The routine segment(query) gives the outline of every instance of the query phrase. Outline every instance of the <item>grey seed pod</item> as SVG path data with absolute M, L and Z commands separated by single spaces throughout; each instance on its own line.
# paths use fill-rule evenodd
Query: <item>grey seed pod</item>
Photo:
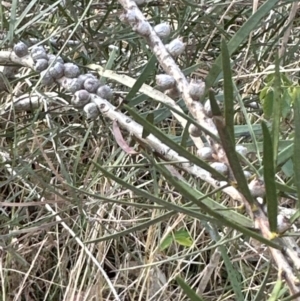
M 42 72 L 41 70 L 41 83 L 46 86 L 48 86 L 54 83 L 54 79 L 51 75 L 47 70 L 43 70 Z
M 47 54 L 45 50 L 42 46 L 34 46 L 31 50 L 31 56 L 34 61 L 37 61 L 39 59 L 44 59 L 48 60 L 48 58 Z
M 78 66 L 72 63 L 65 63 L 64 66 L 64 75 L 69 78 L 75 78 L 79 76 L 80 74 L 80 70 Z
M 149 23 L 144 21 L 138 21 L 138 23 L 134 24 L 135 25 L 131 28 L 135 31 L 140 34 L 140 35 L 145 37 L 150 35 L 151 31 L 151 27 Z
M 27 45 L 24 43 L 20 41 L 19 43 L 18 41 L 18 43 L 14 45 L 13 50 L 18 57 L 20 57 L 20 58 L 25 56 L 29 54 Z
M 179 98 L 181 94 L 177 87 L 174 87 L 165 91 L 165 94 L 171 98 L 174 99 L 174 100 Z
M 85 89 L 90 93 L 96 93 L 97 90 L 100 86 L 101 85 L 98 79 L 91 78 L 87 78 L 84 82 L 84 89 Z
M 201 159 L 206 160 L 208 161 L 213 159 L 213 152 L 211 148 L 209 147 L 204 147 L 200 149 L 197 152 L 197 154 Z
M 45 53 L 45 50 L 43 46 L 41 45 L 36 45 L 32 46 L 32 48 L 30 50 L 31 55 L 32 54 L 36 52 L 44 51 Z
M 247 178 L 247 180 L 251 178 L 252 175 L 251 172 L 250 172 L 246 170 L 242 172 L 244 173 L 246 180 Z
M 201 130 L 193 124 L 192 123 L 189 127 L 189 132 L 191 136 L 196 137 L 200 137 L 201 135 Z
M 79 75 L 77 79 L 78 79 L 78 80 L 81 84 L 82 89 L 84 89 L 84 83 L 88 78 L 97 79 L 93 74 L 89 73 L 85 74 L 83 74 Z
M 250 191 L 251 195 L 256 198 L 259 197 L 263 197 L 265 194 L 265 185 L 264 180 L 259 178 L 255 178 L 250 182 L 248 186 Z
M 185 45 L 180 38 L 177 38 L 175 39 L 165 46 L 168 52 L 174 57 L 176 57 L 183 53 L 185 49 Z
M 110 100 L 112 97 L 113 93 L 111 88 L 107 85 L 102 85 L 104 86 L 100 86 L 97 90 L 97 93 L 96 94 L 102 98 L 108 100 Z
M 63 77 L 64 73 L 64 67 L 63 63 L 56 61 L 58 62 L 55 62 L 49 70 L 49 72 L 53 78 L 58 79 L 62 77 Z
M 205 83 L 203 81 L 199 80 L 192 80 L 189 84 L 188 88 L 189 94 L 194 100 L 199 100 L 201 96 L 204 96 L 205 92 Z
M 34 67 L 34 69 L 36 72 L 40 72 L 47 69 L 48 67 L 48 61 L 45 59 L 40 59 L 36 60 Z
M 156 75 L 156 83 L 159 87 L 160 88 L 164 91 L 171 88 L 175 87 L 176 83 L 175 79 L 171 76 L 166 74 L 160 74 Z
M 77 108 L 81 108 L 85 106 L 85 105 L 89 103 L 90 99 L 90 93 L 85 90 L 80 90 L 75 92 L 71 100 L 71 104 L 75 107 Z
M 278 214 L 277 217 L 277 229 L 278 233 L 283 233 L 287 231 L 287 230 L 291 228 L 291 226 L 292 226 L 290 221 L 289 218 L 288 218 L 282 214 Z
M 229 170 L 228 171 L 228 166 L 226 164 L 219 162 L 214 162 L 210 164 L 211 166 L 212 167 L 218 171 L 220 173 L 224 175 L 227 175 Z
M 171 30 L 171 28 L 169 24 L 165 23 L 163 23 L 156 25 L 154 28 L 154 30 L 158 36 L 162 39 L 164 39 L 170 36 Z
M 53 54 L 47 54 L 48 59 L 49 63 L 49 66 L 53 61 L 58 62 L 62 64 L 64 64 L 64 63 L 63 59 L 59 56 L 57 56 Z
M 94 103 L 89 103 L 84 106 L 83 110 L 86 115 L 87 119 L 92 120 L 96 119 L 100 114 L 100 112 L 97 105 Z
M 246 156 L 248 152 L 247 148 L 241 145 L 236 145 L 235 150 L 236 148 L 236 152 L 240 153 L 241 155 Z
M 76 78 L 64 78 L 61 85 L 62 85 L 63 89 L 64 88 L 73 94 L 77 91 L 81 90 L 82 89 L 82 85 L 80 81 Z

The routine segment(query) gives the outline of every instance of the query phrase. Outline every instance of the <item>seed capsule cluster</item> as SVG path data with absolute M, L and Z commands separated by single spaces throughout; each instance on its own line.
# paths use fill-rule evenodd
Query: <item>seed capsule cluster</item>
M 41 83 L 46 86 L 49 86 L 55 83 L 60 84 L 65 89 L 73 94 L 71 101 L 71 103 L 75 108 L 82 109 L 88 119 L 94 119 L 99 116 L 100 112 L 96 104 L 91 102 L 91 94 L 96 94 L 101 98 L 109 100 L 112 98 L 113 92 L 109 86 L 101 84 L 97 77 L 91 74 L 80 74 L 80 69 L 76 64 L 64 61 L 60 56 L 56 56 L 52 54 L 47 54 L 46 50 L 42 45 L 34 46 L 29 50 L 26 44 L 22 42 L 18 42 L 13 48 L 14 53 L 20 58 L 27 56 L 30 56 L 34 62 L 33 69 L 41 75 Z M 22 106 L 27 106 L 23 100 Z

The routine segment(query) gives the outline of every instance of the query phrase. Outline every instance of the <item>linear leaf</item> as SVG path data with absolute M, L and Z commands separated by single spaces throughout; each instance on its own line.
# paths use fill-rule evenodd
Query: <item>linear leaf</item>
M 200 157 L 195 156 L 185 149 L 180 145 L 167 137 L 162 131 L 151 124 L 131 108 L 125 105 L 125 107 L 133 118 L 136 121 L 144 127 L 147 131 L 155 136 L 174 151 L 178 153 L 181 157 L 182 156 L 192 163 L 193 163 L 209 172 L 214 176 L 221 180 L 221 179 L 225 181 L 226 181 L 226 179 L 223 175 L 218 172 L 207 163 L 199 158 Z
M 250 204 L 253 204 L 254 202 L 253 198 L 249 190 L 248 184 L 246 179 L 237 154 L 235 150 L 235 146 L 231 135 L 227 129 L 223 119 L 220 115 L 214 117 L 214 119 L 221 141 L 223 147 L 230 165 L 230 167 L 237 183 L 239 191 L 241 192 Z M 218 109 L 214 112 L 215 108 L 218 106 L 215 99 L 210 92 L 210 98 L 212 111 L 214 115 L 218 114 Z
M 207 220 L 216 222 L 215 219 L 200 213 L 193 208 L 185 206 L 180 206 L 170 203 L 159 198 L 149 193 L 130 184 L 116 176 L 112 173 L 107 170 L 107 168 L 100 166 L 98 163 L 94 162 L 93 163 L 104 175 L 123 186 L 129 189 L 139 195 L 172 211 L 183 213 L 198 219 L 202 220 Z M 243 227 L 252 227 L 252 222 L 247 218 L 241 215 L 234 211 L 230 210 L 226 210 L 226 207 L 218 203 L 207 197 L 208 198 L 201 199 L 201 203 L 205 204 L 215 212 L 220 212 L 220 215 L 226 217 L 230 220 L 234 220 L 235 222 Z M 195 189 L 190 189 L 190 195 L 192 195 L 194 199 L 199 200 L 203 195 Z
M 148 78 L 151 73 L 155 70 L 155 65 L 157 61 L 157 59 L 155 55 L 152 55 L 143 71 L 138 78 L 128 94 L 127 93 L 126 100 L 130 101 L 136 94 L 140 89 L 141 87 Z
M 282 114 L 282 108 L 281 101 L 282 103 L 281 82 L 281 76 L 279 70 L 279 60 L 280 59 L 276 58 L 275 67 L 274 89 L 274 98 L 273 109 L 272 130 L 272 134 L 273 156 L 272 158 L 275 164 L 277 163 L 278 149 L 279 140 L 280 128 L 280 122 Z
M 274 163 L 273 152 L 273 146 L 272 139 L 266 124 L 262 121 L 262 127 L 264 139 L 263 142 L 264 146 L 263 155 L 264 177 L 266 193 L 267 206 L 268 212 L 268 218 L 271 232 L 277 232 L 277 224 L 278 206 L 276 190 L 275 177 Z
M 294 170 L 295 178 L 294 183 L 296 187 L 298 195 L 298 208 L 300 208 L 300 198 L 299 200 L 300 192 L 300 161 L 298 155 L 299 157 L 300 151 L 300 88 L 296 88 L 294 89 L 293 98 L 293 104 L 295 113 L 294 122 L 295 129 L 294 146 Z
M 177 276 L 176 279 L 176 280 L 179 285 L 183 290 L 184 292 L 191 301 L 204 301 L 204 299 L 203 299 L 198 295 L 196 293 L 181 277 Z
M 224 75 L 224 94 L 225 116 L 225 121 L 226 127 L 232 138 L 233 140 L 234 138 L 234 98 L 233 94 L 232 75 L 231 69 L 230 58 L 225 40 L 223 38 L 221 43 L 222 59 L 222 68 Z
M 228 44 L 229 55 L 232 55 L 238 48 L 241 44 L 248 36 L 257 26 L 262 18 L 266 15 L 275 7 L 279 0 L 269 0 L 259 7 L 259 8 L 243 25 L 236 33 L 231 39 Z M 219 75 L 221 71 L 221 62 L 222 58 L 221 54 L 216 60 L 207 77 L 206 78 L 206 88 L 208 89 L 212 86 Z
M 202 202 L 197 199 L 191 192 L 193 189 L 186 183 L 178 179 L 172 175 L 170 173 L 163 165 L 157 164 L 155 166 L 176 189 L 183 196 L 187 199 L 199 206 L 205 213 L 213 217 L 220 222 L 223 226 L 228 226 L 241 232 L 248 236 L 252 237 L 260 241 L 265 243 L 269 246 L 273 246 L 275 248 L 282 248 L 275 243 L 263 237 L 257 233 L 237 224 L 234 220 L 230 220 L 221 215 L 221 213 L 217 212 Z M 150 160 L 154 166 L 155 162 L 154 159 L 148 156 L 149 162 Z

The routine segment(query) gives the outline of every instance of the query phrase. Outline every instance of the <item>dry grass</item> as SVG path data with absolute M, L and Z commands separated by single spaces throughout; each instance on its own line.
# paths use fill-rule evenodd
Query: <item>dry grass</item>
M 19 301 L 56 300 L 63 301 L 116 300 L 114 292 L 123 300 L 167 300 L 178 301 L 189 300 L 174 279 L 179 275 L 205 300 L 237 300 L 228 277 L 228 269 L 221 254 L 220 245 L 237 272 L 245 300 L 268 300 L 277 276 L 265 246 L 221 224 L 198 219 L 164 208 L 105 177 L 97 167 L 98 164 L 125 181 L 167 202 L 182 206 L 188 202 L 149 162 L 143 155 L 129 156 L 120 149 L 112 135 L 110 122 L 101 118 L 89 123 L 81 113 L 70 106 L 61 105 L 63 100 L 68 101 L 72 97 L 56 86 L 46 90 L 57 92 L 56 101 L 34 112 L 11 113 L 1 119 L 0 142 L 0 200 L 0 299 L 4 301 Z M 50 52 L 61 52 L 65 59 L 73 61 L 83 68 L 91 63 L 108 64 L 110 44 L 121 48 L 113 63 L 113 70 L 137 78 L 151 55 L 141 39 L 117 19 L 122 9 L 115 1 L 100 2 L 96 1 L 67 1 L 67 6 L 54 5 L 53 14 L 49 15 L 42 12 L 49 4 L 37 1 L 13 32 L 14 40 L 36 38 L 47 46 Z M 219 53 L 221 33 L 229 39 L 251 15 L 252 1 L 231 1 L 223 5 L 210 0 L 205 7 L 206 13 L 200 4 L 186 1 L 161 1 L 160 6 L 148 5 L 143 10 L 153 24 L 162 21 L 169 21 L 174 29 L 173 36 L 181 35 L 188 42 L 187 51 L 179 60 L 180 68 L 185 69 L 194 66 L 191 76 L 201 78 L 205 77 Z M 234 55 L 233 73 L 240 94 L 245 102 L 259 102 L 258 95 L 265 84 L 263 70 L 274 62 L 280 40 L 286 31 L 286 23 L 291 7 L 288 3 L 281 3 Z M 183 133 L 176 120 L 160 105 L 144 96 L 138 96 L 128 102 L 142 112 L 156 111 L 155 124 L 167 134 L 179 136 Z M 1 107 L 10 102 L 13 96 L 27 93 L 35 89 L 46 91 L 36 85 L 38 77 L 29 69 L 20 68 L 17 79 L 9 81 L 8 91 L 1 92 Z M 286 48 L 284 67 L 295 71 L 288 73 L 293 82 L 298 81 L 298 15 L 296 15 Z M 236 104 L 235 123 L 241 125 L 247 122 L 253 125 L 262 119 L 262 110 L 245 109 Z M 184 246 L 174 240 L 165 250 L 159 248 L 164 239 L 179 230 L 185 230 L 190 236 L 191 245 Z M 212 191 L 211 187 L 187 174 L 180 172 L 192 188 L 207 194 Z M 222 193 L 218 192 L 211 196 L 214 201 L 229 207 L 238 205 Z M 114 103 L 118 103 L 118 96 L 126 96 L 128 88 L 108 79 L 115 92 Z M 287 139 L 293 129 L 290 125 L 293 116 L 289 115 L 281 139 Z M 76 29 L 71 39 L 79 43 L 76 47 L 63 43 L 76 24 Z M 10 3 L 2 2 L 3 18 L 9 18 Z M 255 298 L 269 269 L 266 285 L 260 299 Z M 277 178 L 287 184 L 290 177 L 280 171 Z M 2 30 L 8 37 L 11 32 L 8 24 L 2 23 Z M 27 4 L 21 1 L 16 14 L 20 16 Z M 48 42 L 50 33 L 54 38 L 62 38 L 55 44 Z M 289 295 L 287 288 L 282 288 L 280 300 Z M 252 143 L 248 134 L 236 140 Z M 146 82 L 154 87 L 154 76 L 150 76 Z M 4 41 L 2 49 L 10 48 L 8 41 Z M 34 16 L 40 17 L 35 23 L 29 23 Z M 259 168 L 259 159 L 252 164 Z M 154 66 L 153 75 L 157 72 L 158 66 Z M 125 132 L 124 136 L 134 146 Z M 290 200 L 287 206 L 295 206 Z

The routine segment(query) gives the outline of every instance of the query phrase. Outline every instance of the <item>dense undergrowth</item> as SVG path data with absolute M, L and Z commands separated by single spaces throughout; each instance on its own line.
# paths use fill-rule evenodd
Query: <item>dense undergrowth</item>
M 164 162 L 122 129 L 122 134 L 127 144 L 137 152 L 133 155 L 124 152 L 117 142 L 111 120 L 102 116 L 92 121 L 86 119 L 83 113 L 70 105 L 72 95 L 58 85 L 41 87 L 38 74 L 31 69 L 10 64 L 4 67 L 0 80 L 1 88 L 0 95 L 2 111 L 16 97 L 37 91 L 51 99 L 36 110 L 14 111 L 1 115 L 0 146 L 0 299 L 6 301 L 65 300 L 69 301 L 98 300 L 116 300 L 116 293 L 120 300 L 198 300 L 188 295 L 178 276 L 196 292 L 200 300 L 268 300 L 280 276 L 266 245 L 243 232 L 210 214 L 191 200 L 185 191 L 193 191 L 197 199 L 208 199 L 206 205 L 230 221 L 238 222 L 246 229 L 254 230 L 251 218 L 238 207 L 242 204 L 183 169 L 171 170 L 171 166 L 177 162 Z M 293 144 L 297 133 L 294 121 L 297 115 L 292 106 L 298 101 L 299 69 L 299 13 L 294 1 L 264 1 L 270 8 L 260 19 L 253 18 L 257 10 L 251 1 L 151 1 L 139 7 L 152 26 L 167 21 L 173 30 L 166 43 L 179 36 L 186 44 L 185 50 L 175 61 L 188 78 L 210 81 L 221 108 L 225 102 L 224 81 L 229 72 L 212 73 L 213 66 L 221 55 L 221 40 L 225 40 L 229 52 L 233 83 L 233 113 L 235 144 L 247 146 L 246 160 L 240 158 L 241 166 L 255 176 L 263 176 L 263 168 L 267 161 L 263 155 L 264 134 L 261 121 L 274 130 L 276 121 L 280 123 L 278 132 L 272 132 L 274 141 L 278 143 L 278 152 L 274 156 L 277 187 L 277 198 L 281 208 L 295 209 L 298 205 L 297 194 L 297 165 L 293 159 L 298 146 Z M 136 91 L 123 75 L 156 88 L 155 76 L 163 71 L 145 40 L 118 18 L 124 10 L 117 1 L 53 1 L 6 1 L 0 3 L 1 51 L 10 50 L 17 41 L 24 41 L 27 45 L 42 44 L 48 51 L 78 65 L 82 73 L 91 72 L 98 76 L 95 65 L 113 71 L 100 79 L 114 90 L 111 103 L 127 116 L 132 116 L 130 107 L 148 122 L 162 131 L 165 136 L 193 154 L 198 153 L 192 140 L 167 106 L 150 95 Z M 275 300 L 286 300 L 290 293 L 287 285 L 283 284 Z M 188 117 L 189 112 L 182 98 L 174 99 Z M 276 96 L 282 100 L 279 114 L 274 104 Z M 182 187 L 172 180 L 172 174 L 187 186 Z M 289 219 L 292 215 L 297 227 L 296 211 L 289 211 Z M 170 176 L 163 168 L 168 165 Z M 252 16 L 252 25 L 247 23 Z M 295 240 L 297 231 L 293 227 Z M 247 31 L 253 24 L 253 30 Z

